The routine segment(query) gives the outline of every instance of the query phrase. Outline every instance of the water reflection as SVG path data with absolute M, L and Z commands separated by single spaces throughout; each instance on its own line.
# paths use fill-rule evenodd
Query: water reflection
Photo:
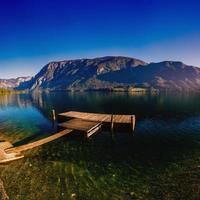
M 30 141 L 55 131 L 52 127 L 51 118 L 51 110 L 55 109 L 57 113 L 71 110 L 106 113 L 135 114 L 137 119 L 135 136 L 123 133 L 116 133 L 116 144 L 111 144 L 109 133 L 100 133 L 87 142 L 80 139 L 64 138 L 27 153 L 25 159 L 0 168 L 0 174 L 10 199 L 52 199 L 56 200 L 73 199 L 71 195 L 75 194 L 76 199 L 165 199 L 174 197 L 170 199 L 185 199 L 186 193 L 190 193 L 187 199 L 193 199 L 198 196 L 199 186 L 198 175 L 200 171 L 199 167 L 200 147 L 200 94 L 183 94 L 135 95 L 128 93 L 113 93 L 99 92 L 77 93 L 59 92 L 55 93 L 40 93 L 0 96 L 0 139 L 5 138 L 18 144 Z
M 31 95 L 25 94 L 18 95 L 16 94 L 12 94 L 8 95 L 0 95 L 0 107 L 1 109 L 7 107 L 15 106 L 16 107 L 22 108 L 24 107 L 28 107 L 32 106 L 31 97 Z
M 52 131 L 50 127 L 51 121 L 51 110 L 55 109 L 57 113 L 73 110 L 78 111 L 108 113 L 131 114 L 135 114 L 138 120 L 137 127 L 140 127 L 140 123 L 145 126 L 140 130 L 147 128 L 151 131 L 151 127 L 157 127 L 156 123 L 161 124 L 166 123 L 166 126 L 174 127 L 175 123 L 178 129 L 178 123 L 183 124 L 180 126 L 187 128 L 193 123 L 194 127 L 199 128 L 198 122 L 200 114 L 200 95 L 198 94 L 164 94 L 154 95 L 148 94 L 140 96 L 136 96 L 132 94 L 119 92 L 117 93 L 95 92 L 82 93 L 62 92 L 55 93 L 42 93 L 22 94 L 4 95 L 0 96 L 0 122 L 2 128 L 2 123 L 13 126 L 16 122 L 25 124 L 33 125 L 36 127 L 40 126 L 45 129 L 45 126 Z M 147 126 L 146 120 L 151 125 Z M 161 127 L 157 129 L 159 131 Z
M 143 96 L 136 96 L 129 93 L 108 93 L 104 92 L 72 93 L 58 92 L 60 93 L 50 93 L 36 94 L 32 95 L 32 101 L 36 107 L 44 111 L 47 111 L 53 108 L 58 112 L 62 112 L 72 110 L 91 112 L 113 113 L 126 114 L 136 114 L 139 118 L 150 117 L 156 117 L 160 118 L 165 117 L 169 118 L 185 117 L 190 116 L 199 115 L 200 111 L 200 94 L 180 94 L 164 94 L 156 95 L 147 94 Z

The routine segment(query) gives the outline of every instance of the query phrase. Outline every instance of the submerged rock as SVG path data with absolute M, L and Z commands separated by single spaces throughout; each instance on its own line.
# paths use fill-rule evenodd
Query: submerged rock
M 0 200 L 8 200 L 9 198 L 7 194 L 6 193 L 5 189 L 4 188 L 3 182 L 4 181 L 0 180 Z

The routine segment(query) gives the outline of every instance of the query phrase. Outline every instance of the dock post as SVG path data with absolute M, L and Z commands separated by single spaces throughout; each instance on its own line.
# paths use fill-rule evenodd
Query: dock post
M 52 111 L 52 117 L 53 121 L 56 121 L 56 116 L 54 108 Z
M 134 134 L 135 122 L 135 118 L 132 114 L 131 119 L 131 129 L 133 136 Z
M 52 111 L 52 127 L 55 128 L 56 128 L 56 113 L 54 109 Z
M 114 117 L 115 116 L 111 115 L 111 136 L 113 142 L 114 140 Z

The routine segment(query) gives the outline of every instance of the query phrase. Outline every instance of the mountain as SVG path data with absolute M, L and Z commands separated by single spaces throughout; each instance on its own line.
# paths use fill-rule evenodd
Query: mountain
M 5 79 L 0 79 L 0 88 L 14 88 L 18 86 L 22 83 L 30 80 L 32 78 L 30 77 L 17 77 L 19 78 Z
M 73 89 L 71 88 L 80 89 L 92 89 L 107 88 L 111 87 L 111 83 L 104 83 L 104 81 L 98 80 L 98 76 L 112 72 L 121 70 L 125 68 L 132 68 L 136 67 L 140 65 L 146 65 L 146 63 L 140 60 L 132 58 L 122 57 L 115 57 L 109 56 L 107 57 L 98 58 L 92 59 L 84 59 L 72 60 L 57 62 L 51 62 L 45 66 L 43 68 L 32 80 L 24 84 L 20 85 L 19 89 L 28 89 L 32 90 L 37 89 Z
M 120 82 L 124 84 L 128 84 L 129 85 L 133 83 L 144 87 L 153 87 L 161 89 L 178 90 L 200 90 L 200 68 L 195 67 L 186 65 L 181 62 L 166 61 L 158 63 L 151 63 L 147 65 L 134 68 L 129 68 L 123 69 L 117 72 L 112 72 L 108 74 L 101 75 L 98 79 L 111 82 Z
M 111 89 L 117 87 L 154 87 L 159 89 L 178 90 L 200 90 L 200 68 L 187 65 L 181 62 L 167 61 L 156 63 L 147 63 L 138 59 L 118 56 L 119 57 L 111 56 L 92 59 L 85 59 L 71 60 L 56 62 L 51 62 L 42 68 L 42 70 L 34 77 L 30 81 L 22 83 L 17 89 L 24 89 L 35 90 L 39 89 L 62 90 L 71 90 L 106 89 Z

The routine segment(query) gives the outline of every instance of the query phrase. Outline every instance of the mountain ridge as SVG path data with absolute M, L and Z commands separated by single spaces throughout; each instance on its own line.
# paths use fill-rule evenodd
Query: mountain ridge
M 44 66 L 37 75 L 29 81 L 21 84 L 17 89 L 38 90 L 88 90 L 111 89 L 117 87 L 152 87 L 163 90 L 200 90 L 200 68 L 185 64 L 179 61 L 166 61 L 155 63 L 148 63 L 138 59 L 129 57 L 119 56 L 107 56 L 91 59 L 81 59 L 58 61 L 51 62 Z
M 29 81 L 29 80 L 32 78 L 28 76 L 26 77 L 20 77 L 14 78 L 4 79 L 0 79 L 0 88 L 14 88 L 18 87 L 21 83 Z

